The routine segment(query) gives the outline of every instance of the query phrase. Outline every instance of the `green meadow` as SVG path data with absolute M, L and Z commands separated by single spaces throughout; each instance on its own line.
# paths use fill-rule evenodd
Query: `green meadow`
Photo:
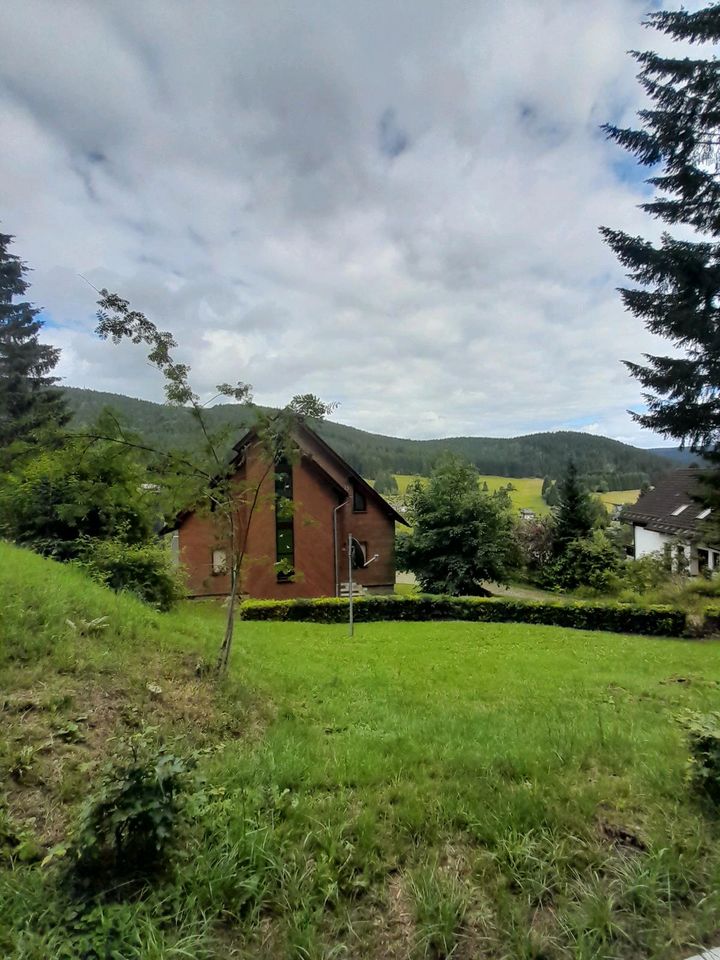
M 360 623 L 352 640 L 342 625 L 239 623 L 229 675 L 222 683 L 196 673 L 196 664 L 212 661 L 221 637 L 223 610 L 214 604 L 196 604 L 162 615 L 89 583 L 81 573 L 0 544 L 0 774 L 0 956 L 16 958 L 366 958 L 629 958 L 679 960 L 716 938 L 720 915 L 718 819 L 693 799 L 686 784 L 687 756 L 683 716 L 718 708 L 720 646 L 712 642 L 646 638 L 523 625 L 451 623 Z M 130 897 L 115 889 L 93 902 L 71 895 L 56 862 L 42 866 L 46 851 L 69 835 L 80 805 L 95 787 L 99 767 L 116 748 L 113 737 L 146 724 L 181 753 L 202 749 L 198 771 L 204 780 L 179 839 L 179 854 L 165 875 Z
M 541 497 L 542 483 L 542 478 L 522 478 L 482 475 L 478 478 L 480 483 L 486 482 L 490 493 L 511 483 L 515 489 L 509 492 L 514 509 L 518 510 L 522 508 L 531 509 L 539 516 L 550 513 L 550 509 Z M 639 495 L 640 490 L 613 491 L 597 494 L 600 499 L 609 509 L 616 504 L 634 503 Z M 410 483 L 419 479 L 424 482 L 426 478 L 404 475 L 396 475 L 399 494 L 404 496 Z

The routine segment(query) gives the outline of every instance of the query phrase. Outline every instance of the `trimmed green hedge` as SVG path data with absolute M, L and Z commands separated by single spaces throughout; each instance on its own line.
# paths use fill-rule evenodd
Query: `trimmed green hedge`
M 583 629 L 662 636 L 680 636 L 686 630 L 686 615 L 684 611 L 666 606 L 643 607 L 614 603 L 602 604 L 587 602 L 533 601 L 500 598 L 454 597 L 420 595 L 415 597 L 397 596 L 379 596 L 358 598 L 354 603 L 354 619 L 359 622 L 382 621 L 421 621 L 454 620 L 488 622 L 508 622 L 553 625 Z M 341 623 L 348 619 L 348 599 L 320 598 L 311 600 L 274 601 L 270 600 L 247 601 L 241 605 L 241 619 L 257 621 L 305 621 L 321 623 Z

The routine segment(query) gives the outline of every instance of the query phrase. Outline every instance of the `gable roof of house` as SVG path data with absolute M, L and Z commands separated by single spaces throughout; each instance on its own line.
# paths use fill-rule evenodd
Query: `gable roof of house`
M 394 521 L 409 527 L 409 522 L 346 461 L 311 428 L 304 421 L 296 426 L 296 437 L 302 456 L 309 460 L 317 471 L 340 493 L 347 493 L 346 489 L 315 459 L 304 441 L 310 438 L 334 461 L 338 469 L 351 486 L 363 493 L 367 499 L 373 501 Z M 256 428 L 249 428 L 232 448 L 236 451 L 234 460 L 239 464 L 242 460 L 246 448 L 256 435 Z
M 641 494 L 636 503 L 625 507 L 621 514 L 621 520 L 643 526 L 650 530 L 675 536 L 697 537 L 703 530 L 703 524 L 708 515 L 706 509 L 701 501 L 702 487 L 700 480 L 700 471 L 696 468 L 686 468 L 673 471 L 658 481 L 648 492 Z

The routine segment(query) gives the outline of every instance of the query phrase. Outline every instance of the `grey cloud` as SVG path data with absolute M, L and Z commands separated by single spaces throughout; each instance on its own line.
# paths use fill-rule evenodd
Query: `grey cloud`
M 618 361 L 650 348 L 653 340 L 624 313 L 615 291 L 622 274 L 596 233 L 602 222 L 648 234 L 654 227 L 635 209 L 642 187 L 623 176 L 616 149 L 605 142 L 597 126 L 608 117 L 630 117 L 641 101 L 627 47 L 646 45 L 642 0 L 511 0 L 507 3 L 342 1 L 334 4 L 218 0 L 200 15 L 194 0 L 89 3 L 84 0 L 7 0 L 0 7 L 4 51 L 0 67 L 0 176 L 6 189 L 0 210 L 2 228 L 18 235 L 18 251 L 34 267 L 33 294 L 52 318 L 67 382 L 160 399 L 161 388 L 138 349 L 113 347 L 94 338 L 94 286 L 115 289 L 175 334 L 204 394 L 221 379 L 252 381 L 259 401 L 279 403 L 305 389 L 342 402 L 339 418 L 364 428 L 405 435 L 521 433 L 581 419 L 605 432 L 641 437 L 623 411 L 639 403 L 639 391 Z

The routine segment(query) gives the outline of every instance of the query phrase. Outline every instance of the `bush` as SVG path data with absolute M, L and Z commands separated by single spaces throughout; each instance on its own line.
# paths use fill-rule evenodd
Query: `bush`
M 131 879 L 146 878 L 161 871 L 168 864 L 168 856 L 182 820 L 184 795 L 192 781 L 189 771 L 192 764 L 154 743 L 150 731 L 143 731 L 122 742 L 120 752 L 106 765 L 98 791 L 86 802 L 67 852 L 73 879 L 88 887 L 99 887 L 109 882 L 121 883 Z
M 554 518 L 550 515 L 529 520 L 522 520 L 516 523 L 514 528 L 513 537 L 517 553 L 516 559 L 519 566 L 523 567 L 527 573 L 534 576 L 552 561 L 554 549 Z
M 128 543 L 140 544 L 151 541 L 156 524 L 162 519 L 158 495 L 147 483 L 149 476 L 146 466 L 137 460 L 134 449 L 121 443 L 103 442 L 89 443 L 78 438 L 69 438 L 62 448 L 44 450 L 31 460 L 20 464 L 16 471 L 3 476 L 0 483 L 0 536 L 44 555 L 63 561 L 78 559 L 86 540 L 121 539 Z M 109 422 L 102 420 L 96 427 L 98 433 L 107 433 L 118 428 L 111 417 Z
M 720 804 L 720 714 L 694 715 L 687 724 L 690 753 L 690 783 L 695 792 L 711 801 L 715 805 Z
M 364 597 L 353 602 L 354 617 L 357 622 L 386 621 L 429 621 L 446 620 L 488 622 L 508 622 L 553 625 L 580 629 L 679 637 L 686 629 L 685 612 L 668 606 L 642 607 L 613 603 L 565 602 L 561 601 L 543 602 L 500 598 L 428 596 L 412 596 Z M 348 619 L 348 600 L 333 598 L 322 598 L 314 600 L 247 601 L 239 608 L 243 620 L 264 621 L 303 621 L 321 623 L 342 623 Z
M 87 541 L 79 564 L 95 581 L 116 591 L 126 591 L 132 593 L 145 602 L 163 611 L 168 610 L 186 595 L 181 575 L 165 546 L 159 542 L 132 545 L 120 540 L 115 539 L 100 541 Z
M 542 583 L 552 589 L 571 590 L 581 586 L 586 586 L 601 592 L 606 592 L 612 583 L 613 574 L 617 570 L 619 562 L 616 552 L 605 534 L 596 529 L 590 537 L 571 541 L 564 546 L 563 551 L 555 561 L 544 568 L 542 574 Z

